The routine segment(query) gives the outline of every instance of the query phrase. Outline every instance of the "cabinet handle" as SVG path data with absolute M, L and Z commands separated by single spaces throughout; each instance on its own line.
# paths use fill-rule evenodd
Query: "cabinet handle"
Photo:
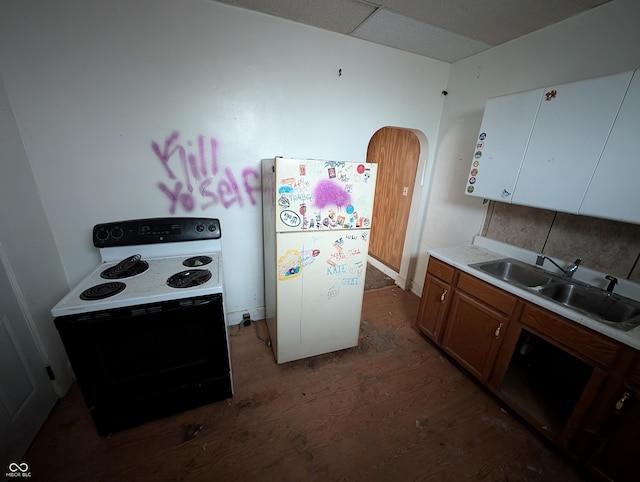
M 616 402 L 615 407 L 615 413 L 619 413 L 623 408 L 626 401 L 630 396 L 629 392 L 624 392 L 621 398 Z
M 495 333 L 494 333 L 496 338 L 499 338 L 501 330 L 503 326 L 503 322 L 502 324 L 501 322 L 495 331 Z
M 445 301 L 446 296 L 448 292 L 448 290 L 444 290 L 442 294 L 441 293 L 440 301 L 443 302 Z

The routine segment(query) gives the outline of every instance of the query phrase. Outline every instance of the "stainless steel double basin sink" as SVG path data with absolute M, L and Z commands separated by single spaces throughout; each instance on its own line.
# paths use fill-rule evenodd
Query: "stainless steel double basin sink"
M 568 307 L 588 316 L 595 320 L 623 331 L 627 331 L 640 325 L 640 302 L 615 294 L 564 276 L 555 274 L 538 267 L 510 258 L 473 264 L 468 266 L 482 271 L 496 278 L 564 306 Z

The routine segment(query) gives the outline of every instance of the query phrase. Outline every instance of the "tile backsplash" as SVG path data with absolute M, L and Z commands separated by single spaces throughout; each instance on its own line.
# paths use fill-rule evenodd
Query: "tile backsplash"
M 488 207 L 487 216 L 482 231 L 482 236 L 557 258 L 570 261 L 580 257 L 584 266 L 622 278 L 640 283 L 640 225 L 619 222 L 491 201 Z

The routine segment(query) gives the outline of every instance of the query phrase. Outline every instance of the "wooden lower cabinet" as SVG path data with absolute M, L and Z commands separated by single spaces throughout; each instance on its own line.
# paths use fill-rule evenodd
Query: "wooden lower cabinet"
M 429 262 L 417 318 L 416 325 L 419 330 L 433 340 L 437 342 L 441 339 L 441 330 L 443 322 L 448 310 L 450 298 L 451 284 L 454 278 L 455 269 L 436 259 L 431 258 Z
M 433 340 L 438 341 L 440 337 L 442 324 L 449 305 L 449 299 L 450 285 L 431 275 L 427 274 L 417 321 L 417 326 L 422 332 Z
M 609 368 L 601 362 L 609 360 L 609 356 L 599 356 L 601 347 L 596 338 L 592 344 L 588 342 L 588 333 L 578 329 L 563 318 L 532 305 L 525 303 L 522 314 L 510 324 L 502 349 L 496 361 L 488 386 L 517 413 L 549 440 L 573 455 L 571 442 L 577 431 L 582 426 L 586 413 L 595 401 L 608 376 Z M 542 323 L 549 331 L 539 329 Z M 609 347 L 609 343 L 603 342 L 604 347 Z
M 470 372 L 483 382 L 487 382 L 501 339 L 501 334 L 508 322 L 508 317 L 494 310 L 490 307 L 461 291 L 456 291 L 453 296 L 451 307 L 442 342 L 442 348 Z
M 543 435 L 601 480 L 612 481 L 640 480 L 640 354 L 635 350 L 583 326 L 500 289 L 436 259 L 430 258 L 417 320 L 416 327 L 435 342 L 438 346 Z
M 471 373 L 483 382 L 487 382 L 505 331 L 516 304 L 516 297 L 511 295 L 465 273 L 460 273 L 457 279 L 457 283 L 451 302 L 451 306 L 447 320 L 441 347 Z
M 640 480 L 640 357 L 634 364 L 623 384 L 613 392 L 613 397 L 608 398 L 606 418 L 599 431 L 599 437 L 600 443 L 588 463 L 591 472 L 599 478 L 606 481 L 627 482 Z

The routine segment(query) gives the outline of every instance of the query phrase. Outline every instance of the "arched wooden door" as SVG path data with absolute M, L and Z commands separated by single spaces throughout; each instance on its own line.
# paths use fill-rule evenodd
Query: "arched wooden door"
M 370 255 L 395 271 L 399 273 L 401 263 L 416 174 L 420 153 L 420 140 L 411 130 L 392 127 L 384 127 L 377 131 L 370 140 L 367 152 L 367 162 L 378 164 L 377 179 L 369 249 Z

